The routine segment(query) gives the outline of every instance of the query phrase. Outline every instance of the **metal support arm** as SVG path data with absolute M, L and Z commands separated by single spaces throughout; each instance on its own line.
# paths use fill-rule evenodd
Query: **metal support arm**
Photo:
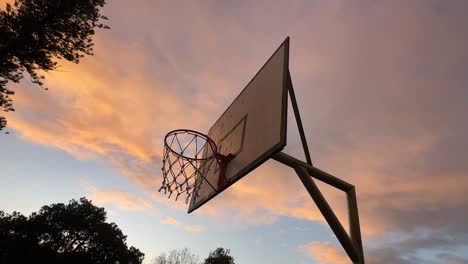
M 299 167 L 304 167 L 310 175 L 311 175 L 315 178 L 332 186 L 346 192 L 349 190 L 354 189 L 354 186 L 330 174 L 310 165 L 283 152 L 279 152 L 272 157 L 273 159 L 286 165 L 293 168 Z
M 364 258 L 358 213 L 356 194 L 354 186 L 338 178 L 318 169 L 291 156 L 280 152 L 271 157 L 274 159 L 294 169 L 305 187 L 334 233 L 349 257 L 355 264 L 364 264 Z M 337 188 L 346 192 L 348 204 L 348 209 L 350 232 L 350 237 L 345 230 L 333 211 L 313 180 L 313 178 L 318 179 Z

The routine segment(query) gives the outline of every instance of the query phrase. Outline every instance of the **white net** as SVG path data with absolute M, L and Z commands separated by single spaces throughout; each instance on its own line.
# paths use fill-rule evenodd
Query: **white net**
M 176 201 L 181 194 L 186 194 L 186 204 L 192 195 L 197 195 L 200 184 L 204 180 L 210 184 L 204 177 L 212 167 L 213 162 L 217 162 L 215 157 L 216 149 L 215 143 L 205 135 L 192 130 L 174 130 L 166 135 L 163 156 L 163 164 L 162 168 L 163 176 L 163 181 L 161 186 L 159 192 L 163 191 L 170 198 L 174 193 Z M 214 189 L 216 187 L 210 186 Z

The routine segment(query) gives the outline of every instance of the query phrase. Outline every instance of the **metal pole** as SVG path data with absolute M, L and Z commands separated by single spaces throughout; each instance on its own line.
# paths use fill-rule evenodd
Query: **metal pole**
M 309 174 L 315 178 L 332 186 L 346 192 L 349 190 L 354 189 L 354 186 L 338 178 L 310 165 L 283 152 L 280 152 L 272 156 L 273 159 L 284 164 L 293 168 L 300 166 L 305 168 Z
M 355 263 L 360 263 L 360 255 L 358 250 L 350 238 L 334 213 L 316 185 L 304 167 L 296 166 L 294 168 L 297 174 L 305 187 L 321 212 L 325 219 L 340 242 L 350 259 Z
M 351 238 L 354 243 L 358 248 L 361 257 L 360 260 L 359 264 L 364 264 L 364 254 L 361 235 L 359 219 L 357 203 L 356 192 L 354 188 L 353 189 L 346 192 L 348 204 L 348 210 L 349 222 L 350 234 Z
M 312 166 L 312 163 L 309 150 L 308 147 L 307 142 L 304 131 L 298 107 L 297 102 L 294 91 L 290 74 L 289 70 L 288 73 L 288 81 L 289 85 L 288 89 L 295 117 L 299 132 L 307 163 L 308 164 Z

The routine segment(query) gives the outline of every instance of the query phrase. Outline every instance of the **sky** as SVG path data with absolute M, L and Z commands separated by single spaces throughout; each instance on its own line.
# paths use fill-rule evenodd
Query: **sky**
M 229 248 L 237 263 L 306 263 L 341 264 L 350 262 L 338 241 L 292 170 L 272 160 L 267 162 L 195 212 L 187 215 L 184 200 L 172 201 L 160 193 L 163 137 L 168 131 L 178 128 L 188 128 L 207 133 L 209 128 L 286 37 L 290 36 L 290 71 L 314 165 L 356 186 L 366 263 L 442 263 L 453 264 L 468 263 L 468 204 L 466 193 L 468 186 L 468 123 L 465 116 L 468 111 L 468 1 L 333 1 L 131 1 L 115 0 L 108 2 L 101 12 L 109 18 L 110 30 L 99 30 L 95 36 L 94 56 L 85 58 L 78 64 L 62 61 L 59 69 L 45 74 L 46 91 L 25 80 L 19 84 L 9 84 L 16 92 L 13 98 L 16 111 L 7 114 L 9 135 L 0 135 L 0 210 L 28 214 L 47 204 L 67 201 L 85 196 L 108 211 L 108 220 L 115 222 L 128 237 L 127 242 L 146 254 L 145 264 L 164 251 L 186 247 L 203 259 L 218 246 Z M 346 201 L 343 193 L 320 183 L 319 187 L 346 228 Z M 304 160 L 298 134 L 290 108 L 288 123 L 288 144 L 283 152 Z

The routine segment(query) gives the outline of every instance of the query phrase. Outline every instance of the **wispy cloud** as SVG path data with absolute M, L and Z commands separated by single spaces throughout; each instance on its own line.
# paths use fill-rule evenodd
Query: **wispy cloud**
M 177 220 L 173 218 L 169 217 L 168 217 L 163 220 L 161 220 L 161 223 L 170 225 L 181 226 L 181 223 Z
M 322 264 L 347 264 L 351 262 L 345 252 L 328 243 L 316 242 L 312 242 L 305 245 L 300 246 L 300 250 L 304 252 L 317 261 Z
M 87 192 L 88 198 L 98 205 L 108 205 L 110 204 L 116 206 L 118 209 L 126 211 L 151 211 L 155 209 L 148 200 L 141 196 L 133 194 L 124 190 L 112 189 L 99 189 L 86 183 L 82 183 Z
M 187 231 L 197 233 L 202 231 L 204 229 L 200 226 L 186 226 L 183 228 Z
M 186 231 L 196 233 L 203 231 L 203 227 L 202 226 L 184 225 L 179 221 L 171 217 L 166 217 L 165 219 L 161 220 L 161 223 L 169 225 L 172 225 L 177 227 L 182 228 Z

